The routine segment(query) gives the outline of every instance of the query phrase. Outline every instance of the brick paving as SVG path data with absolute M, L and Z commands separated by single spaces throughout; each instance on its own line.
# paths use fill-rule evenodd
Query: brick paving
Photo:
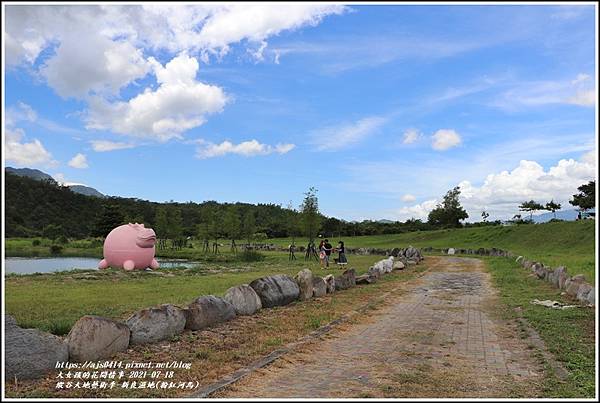
M 411 291 L 396 297 L 367 320 L 328 336 L 304 351 L 293 353 L 218 393 L 213 397 L 301 397 L 305 398 L 360 397 L 506 397 L 506 393 L 535 396 L 535 385 L 542 372 L 525 343 L 517 336 L 514 328 L 491 317 L 486 311 L 494 303 L 495 291 L 490 285 L 489 274 L 484 271 L 482 262 L 477 259 L 453 257 L 430 257 L 430 272 L 413 282 Z

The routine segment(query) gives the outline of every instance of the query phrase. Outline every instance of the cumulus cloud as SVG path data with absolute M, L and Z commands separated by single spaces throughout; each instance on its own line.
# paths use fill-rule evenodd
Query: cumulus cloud
M 5 149 L 5 157 L 7 161 L 11 161 L 20 166 L 24 166 L 28 167 L 33 166 L 55 166 L 57 163 L 52 157 L 51 153 L 47 151 L 40 141 L 37 138 L 30 142 L 24 142 L 25 132 L 19 128 L 5 128 L 5 141 L 4 145 Z
M 395 211 L 395 215 L 400 219 L 404 220 L 409 219 L 417 219 L 426 220 L 428 215 L 430 211 L 436 207 L 437 203 L 437 199 L 430 199 L 418 204 L 411 206 L 407 207 L 403 207 Z
M 68 163 L 68 165 L 74 168 L 79 169 L 84 169 L 89 167 L 86 156 L 81 153 L 77 153 Z
M 254 139 L 249 141 L 245 141 L 238 144 L 234 144 L 229 141 L 224 141 L 220 144 L 216 144 L 203 140 L 196 141 L 199 145 L 196 150 L 196 158 L 203 159 L 218 157 L 228 154 L 235 154 L 247 157 L 272 154 L 272 153 L 285 154 L 292 150 L 296 146 L 293 144 L 278 144 L 274 146 L 260 143 Z
M 403 139 L 403 144 L 410 144 L 414 143 L 421 137 L 421 133 L 416 129 L 410 128 L 412 129 L 408 129 L 404 132 Z
M 84 114 L 88 128 L 112 130 L 117 133 L 166 141 L 204 123 L 207 115 L 222 110 L 226 99 L 221 88 L 196 81 L 195 76 L 198 70 L 196 57 L 207 63 L 213 58 L 220 59 L 230 52 L 230 47 L 237 43 L 247 47 L 255 60 L 262 60 L 268 38 L 286 31 L 319 24 L 326 16 L 343 13 L 346 6 L 331 4 L 290 4 L 285 6 L 269 4 L 220 4 L 79 5 L 6 5 L 5 49 L 7 67 L 14 68 L 25 65 L 28 70 L 45 81 L 59 95 L 66 98 L 74 97 L 89 102 L 89 109 Z M 139 87 L 138 81 L 151 73 L 155 74 L 159 87 L 156 91 Z M 159 54 L 168 58 L 179 55 L 164 67 L 148 54 Z M 123 97 L 125 87 L 128 98 Z
M 406 194 L 402 196 L 401 200 L 404 202 L 414 202 L 416 199 L 416 197 L 410 194 Z
M 353 123 L 328 127 L 317 130 L 312 133 L 312 142 L 319 151 L 336 151 L 356 144 L 376 133 L 388 120 L 387 118 L 376 116 L 361 119 Z
M 455 130 L 449 129 L 439 129 L 432 137 L 432 148 L 439 151 L 443 151 L 448 149 L 459 145 L 462 141 L 460 136 Z
M 120 142 L 115 142 L 103 140 L 94 140 L 90 142 L 94 151 L 99 152 L 106 152 L 115 150 L 124 149 L 134 148 L 136 144 Z
M 514 215 L 519 213 L 518 207 L 521 203 L 532 199 L 543 204 L 551 200 L 561 204 L 563 209 L 574 208 L 568 202 L 577 191 L 578 186 L 596 178 L 596 171 L 597 159 L 595 150 L 583 154 L 579 160 L 569 159 L 561 159 L 553 166 L 546 170 L 538 163 L 534 161 L 522 160 L 517 167 L 510 171 L 503 171 L 487 175 L 480 186 L 473 185 L 470 181 L 461 181 L 458 185 L 461 190 L 460 201 L 469 214 L 469 221 L 477 221 L 482 211 L 487 211 L 492 219 L 510 219 Z M 436 207 L 437 199 L 432 199 L 415 205 L 398 209 L 393 212 L 397 219 L 404 220 L 410 218 L 426 219 L 430 211 Z
M 220 87 L 205 84 L 196 80 L 196 74 L 199 68 L 198 60 L 183 53 L 163 66 L 152 58 L 151 63 L 155 72 L 159 87 L 155 90 L 148 88 L 142 93 L 126 102 L 120 101 L 111 103 L 99 97 L 95 97 L 90 100 L 90 108 L 85 118 L 86 122 L 86 128 L 93 129 L 110 130 L 116 133 L 161 141 L 166 141 L 173 138 L 180 138 L 182 132 L 204 124 L 207 115 L 222 111 L 227 101 L 227 97 Z
M 256 58 L 261 58 L 267 39 L 284 31 L 318 25 L 326 16 L 344 13 L 346 6 L 330 4 L 287 4 L 283 12 L 281 5 L 261 4 L 222 4 L 181 4 L 111 5 L 48 6 L 40 5 L 7 6 L 6 49 L 7 64 L 13 66 L 22 63 L 34 64 L 44 50 L 54 47 L 56 51 L 48 59 L 42 70 L 50 85 L 65 96 L 79 96 L 87 91 L 106 87 L 115 90 L 137 78 L 144 76 L 149 67 L 143 57 L 143 50 L 165 50 L 173 54 L 188 51 L 199 54 L 207 61 L 210 55 L 222 57 L 229 52 L 231 45 L 246 41 L 249 45 L 258 44 L 263 49 L 256 52 Z M 76 70 L 78 75 L 65 74 Z

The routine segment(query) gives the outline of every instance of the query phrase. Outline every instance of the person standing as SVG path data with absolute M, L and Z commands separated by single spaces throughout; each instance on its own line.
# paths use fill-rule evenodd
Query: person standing
M 321 240 L 319 246 L 319 259 L 321 268 L 325 268 L 326 253 L 325 252 L 325 241 Z
M 332 253 L 333 247 L 329 242 L 327 239 L 325 239 L 324 244 L 325 259 L 325 263 L 327 268 L 329 267 L 329 261 L 331 253 Z
M 339 241 L 337 250 L 339 254 L 337 263 L 343 266 L 344 266 L 347 264 L 347 260 L 345 254 L 345 248 L 344 243 L 343 241 Z

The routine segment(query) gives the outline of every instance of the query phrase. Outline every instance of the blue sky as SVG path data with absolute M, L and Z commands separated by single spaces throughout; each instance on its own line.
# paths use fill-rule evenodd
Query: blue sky
M 471 221 L 478 221 L 484 208 L 495 218 L 511 218 L 522 200 L 567 201 L 579 185 L 597 177 L 596 142 L 595 5 L 479 5 L 360 5 L 312 4 L 276 5 L 184 5 L 150 7 L 113 5 L 77 7 L 7 6 L 5 10 L 5 115 L 3 133 L 5 166 L 36 167 L 67 183 L 84 183 L 107 194 L 161 201 L 206 201 L 292 204 L 297 207 L 309 186 L 317 187 L 322 213 L 351 220 L 424 218 L 449 188 L 459 185 Z

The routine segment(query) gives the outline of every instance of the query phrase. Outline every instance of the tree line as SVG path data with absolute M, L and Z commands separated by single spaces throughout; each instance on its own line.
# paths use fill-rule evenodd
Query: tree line
M 43 236 L 51 238 L 62 236 L 79 239 L 91 237 L 105 237 L 112 228 L 130 222 L 137 222 L 153 228 L 159 237 L 172 239 L 182 237 L 192 237 L 200 239 L 238 239 L 258 241 L 262 239 L 280 237 L 308 237 L 320 234 L 328 237 L 389 234 L 420 230 L 435 229 L 430 225 L 419 220 L 388 222 L 369 221 L 353 222 L 323 215 L 318 208 L 317 190 L 312 188 L 307 191 L 301 205 L 295 207 L 290 204 L 285 207 L 275 204 L 219 203 L 215 201 L 195 202 L 169 202 L 161 203 L 133 198 L 112 197 L 98 198 L 75 193 L 51 180 L 42 181 L 6 173 L 5 178 L 5 237 L 34 237 Z
M 323 215 L 319 210 L 317 189 L 311 188 L 305 193 L 301 204 L 297 208 L 290 203 L 285 207 L 275 204 L 219 203 L 215 201 L 195 202 L 169 202 L 161 203 L 133 198 L 110 197 L 102 199 L 75 193 L 51 180 L 42 181 L 5 173 L 5 237 L 31 237 L 42 236 L 54 239 L 62 236 L 71 238 L 104 237 L 115 227 L 122 224 L 137 222 L 153 228 L 159 238 L 173 239 L 190 237 L 215 242 L 219 239 L 253 241 L 279 237 L 303 238 L 312 241 L 318 234 L 329 237 L 391 234 L 466 226 L 499 225 L 502 221 L 487 222 L 488 213 L 482 212 L 483 221 L 479 223 L 462 223 L 469 216 L 459 202 L 460 188 L 456 187 L 448 191 L 441 202 L 429 213 L 427 222 L 416 219 L 391 222 L 372 221 L 352 222 Z M 580 192 L 569 202 L 583 210 L 595 207 L 595 181 L 578 187 Z M 555 212 L 562 207 L 552 200 L 544 205 L 531 200 L 519 206 L 532 215 L 535 210 L 546 209 Z

